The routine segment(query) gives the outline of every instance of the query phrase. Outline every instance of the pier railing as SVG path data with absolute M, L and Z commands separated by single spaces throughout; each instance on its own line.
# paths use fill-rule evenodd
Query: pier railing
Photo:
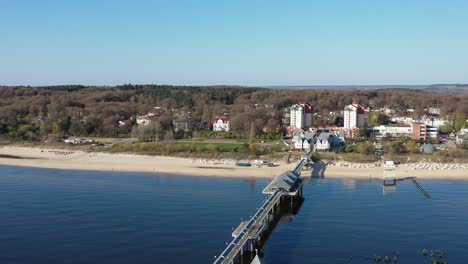
M 264 219 L 268 216 L 269 212 L 274 210 L 274 206 L 278 203 L 283 195 L 288 193 L 280 189 L 276 189 L 275 191 L 268 196 L 266 200 L 262 205 L 248 221 L 242 229 L 227 246 L 218 257 L 217 256 L 213 264 L 233 264 L 240 252 L 242 258 L 243 251 L 246 244 L 250 239 L 251 232 L 256 226 L 264 224 Z M 300 160 L 292 171 L 292 172 L 299 176 L 303 167 L 309 161 L 313 151 L 309 150 L 306 154 L 302 156 Z
M 268 214 L 278 202 L 282 195 L 282 193 L 280 190 L 276 190 L 273 194 L 269 196 L 265 202 L 262 205 L 250 219 L 242 230 L 228 245 L 225 249 L 220 255 L 214 262 L 214 264 L 223 263 L 232 263 L 237 255 L 242 250 L 246 243 L 249 239 L 250 231 L 257 223 L 261 223 L 265 218 Z

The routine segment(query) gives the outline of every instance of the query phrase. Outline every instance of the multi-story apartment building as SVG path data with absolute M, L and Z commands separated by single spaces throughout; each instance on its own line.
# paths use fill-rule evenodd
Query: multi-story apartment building
M 437 138 L 438 136 L 438 128 L 436 127 L 429 126 L 425 124 L 419 123 L 413 123 L 412 126 L 412 135 L 413 139 L 418 140 L 426 140 L 432 138 Z
M 352 104 L 345 107 L 344 110 L 344 129 L 359 128 L 364 128 L 367 124 L 369 109 L 364 107 L 361 105 L 354 102 Z
M 307 103 L 299 103 L 290 107 L 290 126 L 293 128 L 297 128 L 301 129 L 308 128 L 312 126 L 312 117 L 313 107 L 311 104 Z

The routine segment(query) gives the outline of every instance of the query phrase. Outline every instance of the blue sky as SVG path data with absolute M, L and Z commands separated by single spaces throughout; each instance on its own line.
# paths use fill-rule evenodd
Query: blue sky
M 244 85 L 326 85 L 468 83 L 468 1 L 464 0 L 378 0 L 267 1 L 247 0 L 163 0 L 159 1 L 77 0 L 0 0 L 0 84 L 11 85 L 89 84 L 106 85 L 129 83 L 145 83 L 195 85 L 231 84 Z

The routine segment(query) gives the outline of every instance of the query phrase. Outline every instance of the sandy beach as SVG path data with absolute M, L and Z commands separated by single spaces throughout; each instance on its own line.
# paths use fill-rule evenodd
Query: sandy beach
M 31 167 L 79 170 L 104 171 L 138 172 L 200 176 L 256 178 L 271 178 L 293 168 L 295 163 L 287 164 L 280 162 L 276 162 L 274 167 L 237 167 L 234 160 L 213 161 L 207 160 L 169 157 L 161 156 L 150 156 L 127 154 L 90 153 L 77 151 L 8 146 L 0 147 L 0 165 L 7 165 Z M 383 168 L 371 166 L 355 166 L 351 164 L 345 167 L 337 166 L 328 166 L 323 163 L 317 163 L 312 171 L 303 171 L 302 176 L 314 176 L 326 178 L 344 178 L 381 179 L 383 174 Z M 461 169 L 446 170 L 422 169 L 415 170 L 412 166 L 403 164 L 397 167 L 397 177 L 416 177 L 420 179 L 437 179 L 468 180 L 468 166 L 464 163 Z

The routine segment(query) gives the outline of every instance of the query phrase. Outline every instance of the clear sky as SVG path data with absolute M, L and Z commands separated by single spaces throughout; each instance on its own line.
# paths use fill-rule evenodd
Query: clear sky
M 468 0 L 307 0 L 301 1 L 285 0 L 163 0 L 157 1 L 79 0 L 0 0 L 0 85 L 17 85 L 84 84 L 111 85 L 129 83 L 143 83 L 197 85 L 231 84 L 244 85 L 324 85 L 468 83 Z

